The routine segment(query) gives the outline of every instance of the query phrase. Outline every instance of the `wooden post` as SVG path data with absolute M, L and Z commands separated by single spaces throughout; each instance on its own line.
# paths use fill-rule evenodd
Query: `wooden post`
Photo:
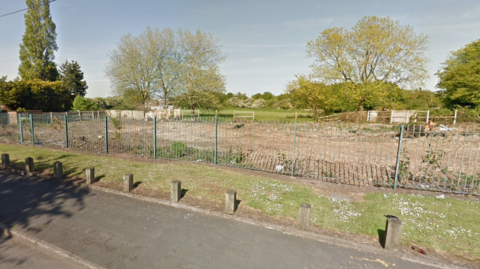
M 455 110 L 454 117 L 453 125 L 457 124 L 456 123 L 457 117 L 457 110 Z
M 25 169 L 26 173 L 30 175 L 33 174 L 34 170 L 34 162 L 33 158 L 29 157 L 25 159 Z
M 58 179 L 62 177 L 63 175 L 63 166 L 61 162 L 58 161 L 54 163 L 54 177 Z
M 8 169 L 6 168 L 10 167 L 10 163 L 9 154 L 2 154 L 2 168 L 4 169 Z
M 429 110 L 427 110 L 426 121 L 427 124 L 429 121 Z
M 86 183 L 89 184 L 93 184 L 95 181 L 95 172 L 94 167 L 88 167 L 90 168 L 86 168 Z
M 133 174 L 128 173 L 130 174 L 125 174 L 123 178 L 124 178 L 124 192 L 130 192 L 133 188 Z
M 300 206 L 299 213 L 299 228 L 305 230 L 309 230 L 310 224 L 310 217 L 311 205 L 304 203 L 303 202 Z
M 231 214 L 233 215 L 235 211 L 236 193 L 234 190 L 229 190 L 224 194 L 226 194 L 225 209 L 225 213 L 227 214 Z
M 384 248 L 387 249 L 398 250 L 401 246 L 401 239 L 403 228 L 402 222 L 396 217 L 394 216 L 387 217 L 385 232 L 385 241 Z
M 181 182 L 179 181 L 172 181 L 171 184 L 171 201 L 174 202 L 178 202 L 181 198 Z

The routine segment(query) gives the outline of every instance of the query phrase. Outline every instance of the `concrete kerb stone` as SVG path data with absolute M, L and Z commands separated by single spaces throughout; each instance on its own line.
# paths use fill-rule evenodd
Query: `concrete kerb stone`
M 100 266 L 73 253 L 65 250 L 49 243 L 34 236 L 30 234 L 17 230 L 8 228 L 4 224 L 0 223 L 0 228 L 5 231 L 3 232 L 8 231 L 9 236 L 14 240 L 22 240 L 22 241 L 33 245 L 55 254 L 62 258 L 66 259 L 79 265 L 83 266 L 87 268 L 96 269 L 104 269 L 104 267 Z
M 251 219 L 228 214 L 221 212 L 208 210 L 195 207 L 178 203 L 172 203 L 168 201 L 156 198 L 147 197 L 119 191 L 93 185 L 87 185 L 83 183 L 72 183 L 79 186 L 84 186 L 89 189 L 125 196 L 139 200 L 183 209 L 225 219 L 230 219 L 261 227 L 278 231 L 283 233 L 317 241 L 328 244 L 346 248 L 354 249 L 367 252 L 373 254 L 379 254 L 390 257 L 412 262 L 434 267 L 439 268 L 467 269 L 468 268 L 457 265 L 447 264 L 437 261 L 432 260 L 426 257 L 417 256 L 407 253 L 394 251 L 354 242 L 348 240 L 332 237 L 298 229 Z M 100 267 L 89 267 L 92 268 L 102 268 Z

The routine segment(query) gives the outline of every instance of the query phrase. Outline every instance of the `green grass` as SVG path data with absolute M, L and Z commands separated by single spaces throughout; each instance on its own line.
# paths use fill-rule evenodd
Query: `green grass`
M 260 210 L 273 217 L 285 217 L 296 219 L 298 215 L 298 208 L 301 203 L 308 203 L 312 205 L 311 219 L 314 224 L 325 229 L 345 233 L 365 235 L 375 239 L 384 234 L 386 215 L 394 215 L 400 218 L 404 225 L 403 245 L 408 246 L 415 245 L 449 258 L 467 260 L 471 262 L 480 262 L 480 226 L 477 222 L 480 218 L 480 202 L 476 201 L 450 198 L 440 199 L 430 196 L 389 193 L 386 199 L 382 193 L 366 193 L 360 201 L 349 201 L 320 195 L 311 188 L 300 184 L 290 183 L 257 176 L 247 175 L 218 167 L 203 165 L 179 163 L 158 164 L 138 162 L 107 157 L 87 155 L 35 147 L 4 145 L 0 146 L 0 153 L 9 153 L 13 164 L 22 167 L 25 157 L 34 157 L 36 169 L 52 171 L 54 161 L 62 161 L 65 174 L 84 176 L 84 168 L 94 165 L 97 177 L 101 177 L 101 181 L 122 183 L 123 174 L 130 173 L 134 174 L 134 182 L 141 181 L 143 187 L 155 190 L 169 191 L 171 180 L 180 180 L 184 188 L 188 189 L 187 195 L 194 198 L 223 203 L 225 191 L 229 189 L 236 190 L 242 206 L 247 206 Z
M 295 113 L 297 113 L 297 122 L 303 122 L 316 121 L 313 118 L 313 114 L 307 111 L 303 110 L 289 110 L 267 109 L 260 109 L 242 108 L 236 108 L 231 108 L 223 109 L 218 111 L 218 118 L 233 118 L 233 111 L 244 111 L 242 112 L 250 111 L 248 112 L 255 111 L 255 121 L 276 121 L 295 122 Z M 213 110 L 201 110 L 201 116 L 215 116 L 215 111 Z M 247 115 L 246 113 L 241 115 Z

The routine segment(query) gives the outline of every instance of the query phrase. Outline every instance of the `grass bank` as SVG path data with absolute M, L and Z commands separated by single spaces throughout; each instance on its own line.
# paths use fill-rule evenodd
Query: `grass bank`
M 451 259 L 462 260 L 480 264 L 480 226 L 478 221 L 480 217 L 480 202 L 472 199 L 442 198 L 426 195 L 395 193 L 366 193 L 355 199 L 338 196 L 326 195 L 320 190 L 299 184 L 246 174 L 214 166 L 183 163 L 155 163 L 148 161 L 125 160 L 107 156 L 80 154 L 38 147 L 18 146 L 0 144 L 0 153 L 9 153 L 13 164 L 23 168 L 25 157 L 34 157 L 36 169 L 52 173 L 52 166 L 55 161 L 63 162 L 64 172 L 70 176 L 84 176 L 84 168 L 91 166 L 95 167 L 96 175 L 103 182 L 121 183 L 123 174 L 132 173 L 136 182 L 141 181 L 141 186 L 150 190 L 168 192 L 172 180 L 182 180 L 182 187 L 188 189 L 187 196 L 211 202 L 223 203 L 225 190 L 230 189 L 236 190 L 242 206 L 248 206 L 276 218 L 282 217 L 296 219 L 298 214 L 298 208 L 301 203 L 308 203 L 312 205 L 311 217 L 313 224 L 324 229 L 342 233 L 363 235 L 377 240 L 385 231 L 385 214 L 397 215 L 404 224 L 403 242 L 406 249 L 413 245 L 421 247 L 432 253 Z

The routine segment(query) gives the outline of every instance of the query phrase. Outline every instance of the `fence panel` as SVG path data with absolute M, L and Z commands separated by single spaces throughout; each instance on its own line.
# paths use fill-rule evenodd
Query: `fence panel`
M 34 130 L 35 139 L 35 143 L 41 146 L 44 146 L 56 148 L 61 148 L 66 147 L 65 134 L 65 125 L 64 114 L 52 116 L 51 114 L 32 114 Z
M 46 113 L 42 115 L 33 115 L 33 144 L 48 147 L 66 147 L 68 138 L 68 146 L 73 149 L 104 153 L 108 149 L 108 153 L 128 154 L 143 157 L 203 162 L 272 172 L 343 184 L 395 186 L 428 190 L 478 194 L 480 184 L 478 166 L 480 150 L 479 126 L 459 126 L 449 129 L 443 127 L 427 133 L 421 124 L 406 125 L 404 131 L 400 136 L 401 129 L 398 125 L 331 122 L 316 123 L 254 122 L 239 123 L 227 118 L 218 119 L 197 117 L 188 119 L 133 119 L 112 117 L 107 119 L 99 113 L 69 113 L 65 122 L 65 113 Z M 0 115 L 0 143 L 20 143 L 20 126 L 22 127 L 24 144 L 32 144 L 30 119 L 25 114 L 20 123 L 11 124 L 4 115 Z
M 403 143 L 401 164 L 399 168 L 399 186 L 415 188 L 446 191 L 464 193 L 478 193 L 478 189 L 479 185 L 478 180 L 480 174 L 478 170 L 478 156 L 480 151 L 479 132 L 478 127 L 470 126 L 458 127 L 449 131 L 437 132 L 425 132 L 421 129 L 408 126 Z
M 6 113 L 2 113 L 1 115 L 0 113 L 0 142 L 3 143 L 12 143 L 16 144 L 19 143 L 20 139 L 19 126 L 17 122 L 18 121 L 12 121 L 11 116 Z

